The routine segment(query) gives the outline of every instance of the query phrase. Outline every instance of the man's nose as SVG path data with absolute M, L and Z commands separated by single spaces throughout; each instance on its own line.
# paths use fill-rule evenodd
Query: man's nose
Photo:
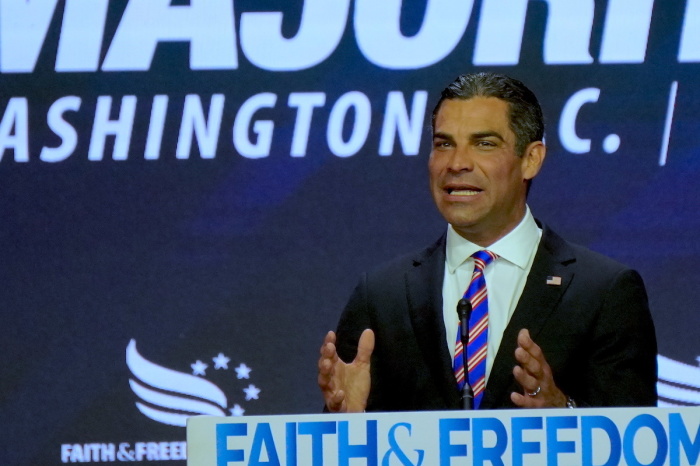
M 472 171 L 474 167 L 473 155 L 469 149 L 470 148 L 464 148 L 460 149 L 456 149 L 450 154 L 450 158 L 448 164 L 448 169 L 453 172 Z

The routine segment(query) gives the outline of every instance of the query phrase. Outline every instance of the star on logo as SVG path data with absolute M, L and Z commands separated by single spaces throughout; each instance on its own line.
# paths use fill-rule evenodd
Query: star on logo
M 246 395 L 246 401 L 249 401 L 253 399 L 257 400 L 259 395 L 260 391 L 255 385 L 251 384 L 248 387 L 243 389 Z
M 244 364 L 246 363 L 242 363 L 237 367 L 235 369 L 238 379 L 249 379 L 250 377 L 250 372 L 253 370 Z
M 228 363 L 230 360 L 230 358 L 226 357 L 223 353 L 219 353 L 216 357 L 212 358 L 213 361 L 215 365 L 214 364 L 214 369 L 228 369 Z
M 235 404 L 233 408 L 230 409 L 231 415 L 235 417 L 239 417 L 244 415 L 245 411 L 239 404 Z
M 205 370 L 208 368 L 208 365 L 203 362 L 197 359 L 196 363 L 190 365 L 193 371 L 193 375 L 197 375 L 206 376 Z

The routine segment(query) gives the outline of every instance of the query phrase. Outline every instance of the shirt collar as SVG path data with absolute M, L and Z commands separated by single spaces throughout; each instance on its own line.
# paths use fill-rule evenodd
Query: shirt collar
M 526 212 L 520 223 L 510 232 L 487 248 L 487 249 L 524 270 L 527 266 L 533 251 L 537 246 L 542 233 L 534 219 L 527 205 Z M 467 240 L 458 234 L 451 225 L 448 225 L 446 245 L 446 260 L 449 272 L 452 273 L 476 252 L 484 248 Z

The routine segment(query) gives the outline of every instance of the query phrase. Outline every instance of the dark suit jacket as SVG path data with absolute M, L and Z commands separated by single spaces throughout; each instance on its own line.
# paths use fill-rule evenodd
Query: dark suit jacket
M 643 282 L 638 273 L 606 257 L 565 241 L 543 225 L 543 234 L 522 295 L 506 329 L 486 386 L 481 409 L 514 407 L 510 399 L 510 392 L 521 391 L 512 374 L 517 333 L 522 328 L 528 328 L 533 339 L 542 349 L 552 369 L 557 386 L 580 405 L 599 406 L 651 406 L 656 404 L 656 339 Z M 371 389 L 367 410 L 398 411 L 460 409 L 461 399 L 452 370 L 452 363 L 447 346 L 442 311 L 442 291 L 445 257 L 445 235 L 437 243 L 418 253 L 400 258 L 363 277 L 353 293 L 339 321 L 337 346 L 340 357 L 347 362 L 354 358 L 360 333 L 366 328 L 374 329 L 376 340 L 371 366 Z M 547 285 L 547 276 L 561 276 L 561 285 Z

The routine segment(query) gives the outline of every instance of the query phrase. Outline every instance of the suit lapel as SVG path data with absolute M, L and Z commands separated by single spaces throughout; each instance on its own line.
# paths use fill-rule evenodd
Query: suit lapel
M 506 328 L 498 351 L 492 367 L 482 403 L 483 408 L 500 407 L 506 391 L 515 391 L 518 387 L 511 372 L 516 363 L 514 353 L 517 346 L 517 336 L 520 329 L 527 328 L 534 340 L 550 315 L 556 308 L 574 275 L 573 267 L 566 267 L 576 259 L 565 241 L 543 225 L 543 235 L 525 286 L 515 310 Z M 561 284 L 546 284 L 549 276 L 561 278 Z
M 406 274 L 406 284 L 410 318 L 417 341 L 424 359 L 445 400 L 447 406 L 457 406 L 459 402 L 459 395 L 446 342 L 444 322 L 442 312 L 442 288 L 444 276 L 445 258 L 445 235 L 438 242 L 414 259 L 412 268 Z

